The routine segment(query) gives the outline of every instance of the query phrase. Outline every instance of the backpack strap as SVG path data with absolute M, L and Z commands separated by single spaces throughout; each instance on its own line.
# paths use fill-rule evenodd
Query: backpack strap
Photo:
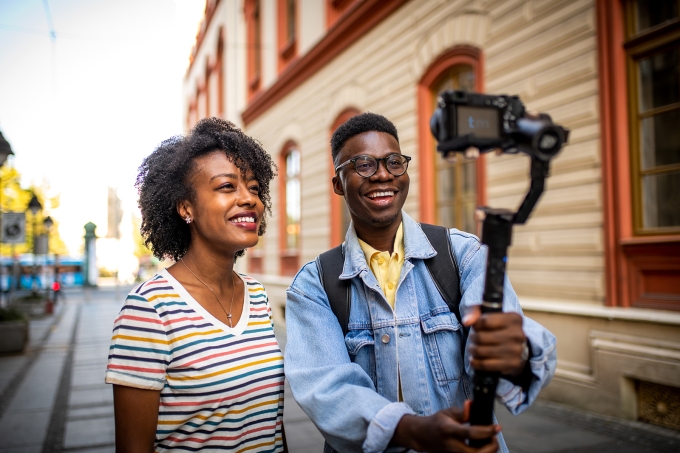
M 455 257 L 452 252 L 449 234 L 449 230 L 444 227 L 430 224 L 420 223 L 421 227 L 431 244 L 437 252 L 437 255 L 424 261 L 431 276 L 440 294 L 446 302 L 450 310 L 456 317 L 459 323 L 462 323 L 459 307 L 461 298 L 459 270 Z
M 450 310 L 462 325 L 459 307 L 462 296 L 459 283 L 459 270 L 455 257 L 452 253 L 448 229 L 440 226 L 421 223 L 421 228 L 436 251 L 437 255 L 424 261 L 431 276 L 440 294 L 447 304 Z M 349 316 L 351 304 L 350 281 L 337 278 L 342 272 L 344 261 L 344 256 L 342 244 L 319 255 L 316 259 L 321 281 L 330 303 L 331 308 L 342 328 L 344 336 L 348 333 Z
M 316 259 L 317 266 L 319 270 L 321 282 L 329 300 L 331 308 L 343 330 L 343 335 L 347 335 L 348 331 L 349 317 L 351 303 L 350 294 L 350 281 L 340 279 L 339 276 L 342 272 L 344 263 L 344 255 L 342 244 L 319 255 Z

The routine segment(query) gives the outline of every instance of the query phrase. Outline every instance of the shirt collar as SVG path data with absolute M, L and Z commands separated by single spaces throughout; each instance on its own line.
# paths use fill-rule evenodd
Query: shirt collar
M 396 233 L 393 248 L 393 252 L 392 256 L 398 261 L 403 261 L 404 257 L 404 245 L 403 226 L 403 222 L 401 222 Z M 382 253 L 382 252 L 377 250 L 362 240 L 358 239 L 360 247 L 364 253 L 366 260 L 369 264 L 374 255 Z

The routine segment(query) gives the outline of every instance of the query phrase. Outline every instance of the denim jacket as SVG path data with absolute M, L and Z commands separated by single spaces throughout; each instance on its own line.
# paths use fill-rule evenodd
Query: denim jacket
M 344 267 L 340 279 L 351 279 L 351 308 L 347 335 L 343 337 L 342 329 L 331 309 L 315 261 L 309 262 L 297 274 L 287 292 L 286 316 L 287 342 L 285 353 L 285 372 L 295 399 L 326 439 L 325 452 L 362 452 L 404 451 L 387 447 L 397 425 L 404 414 L 430 415 L 450 406 L 462 407 L 465 400 L 472 398 L 471 376 L 473 372 L 468 357 L 462 358 L 463 328 L 440 295 L 423 260 L 437 254 L 418 224 L 403 211 L 405 259 L 398 285 L 395 310 L 390 307 L 361 250 L 354 228 L 351 224 L 344 243 Z M 531 349 L 530 365 L 534 378 L 527 393 L 507 380 L 499 379 L 496 398 L 514 414 L 519 414 L 532 404 L 539 392 L 552 378 L 556 364 L 556 339 L 550 332 L 531 319 L 524 317 L 523 328 Z M 462 296 L 460 311 L 463 318 L 471 306 L 481 304 L 484 283 L 486 249 L 475 236 L 451 228 L 450 235 L 453 250 L 459 267 Z M 503 310 L 522 313 L 517 296 L 506 277 Z M 509 451 L 499 435 L 500 451 Z M 399 382 L 403 401 L 399 403 Z

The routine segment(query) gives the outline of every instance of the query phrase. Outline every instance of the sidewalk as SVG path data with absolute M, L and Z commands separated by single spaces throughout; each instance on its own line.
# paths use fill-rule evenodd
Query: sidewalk
M 53 316 L 31 321 L 29 346 L 23 354 L 0 356 L 0 453 L 111 453 L 115 451 L 112 391 L 103 381 L 112 326 L 129 287 L 109 287 L 96 290 L 69 291 Z M 627 422 L 577 411 L 555 404 L 539 402 L 523 414 L 515 418 L 497 405 L 497 414 L 511 453 L 595 453 L 680 452 L 680 432 L 636 422 Z M 290 453 L 322 453 L 323 438 L 296 403 L 286 384 L 284 421 Z M 285 331 L 276 329 L 280 343 L 285 347 Z

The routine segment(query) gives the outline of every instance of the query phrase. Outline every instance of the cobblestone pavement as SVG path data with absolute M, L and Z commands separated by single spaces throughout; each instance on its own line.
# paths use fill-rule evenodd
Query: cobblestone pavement
M 115 451 L 112 391 L 110 386 L 103 383 L 112 325 L 129 287 L 103 287 L 98 289 L 66 291 L 64 302 L 58 304 L 54 315 L 30 321 L 30 344 L 22 354 L 0 355 L 0 453 L 107 453 Z M 538 402 L 524 414 L 514 417 L 501 408 L 497 415 L 512 453 L 596 453 L 680 452 L 680 432 L 636 422 L 628 422 L 577 411 L 556 404 Z M 324 439 L 294 400 L 287 385 L 284 421 L 290 453 L 322 453 Z M 277 329 L 280 344 L 285 347 L 285 330 Z

